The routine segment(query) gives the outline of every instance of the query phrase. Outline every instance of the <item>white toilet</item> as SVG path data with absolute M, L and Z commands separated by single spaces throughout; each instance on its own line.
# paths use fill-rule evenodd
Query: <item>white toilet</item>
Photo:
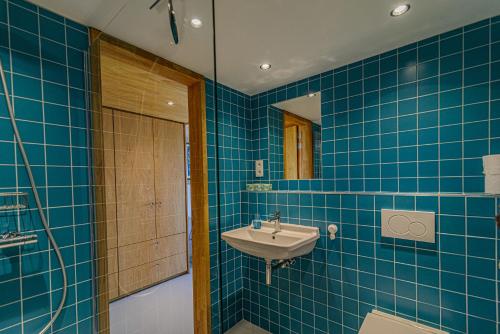
M 448 334 L 448 332 L 443 331 L 395 316 L 375 310 L 367 314 L 360 330 L 358 334 L 385 334 L 389 333 L 394 334 Z

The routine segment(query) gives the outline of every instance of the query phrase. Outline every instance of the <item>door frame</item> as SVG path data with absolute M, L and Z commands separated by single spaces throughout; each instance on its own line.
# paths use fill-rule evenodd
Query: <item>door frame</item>
M 100 70 L 100 42 L 104 41 L 134 53 L 139 58 L 145 59 L 159 65 L 152 69 L 156 74 L 160 73 L 167 78 L 188 86 L 188 94 L 190 157 L 191 192 L 193 280 L 193 306 L 194 334 L 207 334 L 211 332 L 210 267 L 208 199 L 208 170 L 206 124 L 206 109 L 205 78 L 197 73 L 106 34 L 91 27 L 90 34 L 91 103 L 91 145 L 92 153 L 94 209 L 95 215 L 94 248 L 96 287 L 97 329 L 98 333 L 110 333 L 109 310 L 109 302 L 107 278 L 107 255 L 106 198 L 104 164 L 102 101 Z

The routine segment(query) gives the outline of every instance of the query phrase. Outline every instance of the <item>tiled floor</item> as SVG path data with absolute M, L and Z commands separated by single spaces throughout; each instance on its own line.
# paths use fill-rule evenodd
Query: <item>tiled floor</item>
M 153 287 L 112 303 L 110 309 L 111 334 L 192 334 L 194 331 L 193 318 L 193 307 L 192 274 L 187 274 Z M 258 333 L 256 332 L 240 332 L 243 333 Z
M 270 333 L 256 326 L 245 320 L 242 320 L 225 333 L 228 334 L 268 334 Z

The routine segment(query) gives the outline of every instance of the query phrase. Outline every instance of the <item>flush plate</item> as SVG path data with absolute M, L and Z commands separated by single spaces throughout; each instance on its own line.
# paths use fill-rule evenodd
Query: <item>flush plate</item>
M 381 216 L 382 236 L 401 239 L 412 240 L 431 243 L 435 243 L 435 212 L 392 210 L 383 209 Z

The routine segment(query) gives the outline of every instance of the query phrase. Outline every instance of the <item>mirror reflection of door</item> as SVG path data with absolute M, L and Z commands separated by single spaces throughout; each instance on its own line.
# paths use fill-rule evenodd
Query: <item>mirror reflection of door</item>
M 313 149 L 312 126 L 312 122 L 308 120 L 293 114 L 287 112 L 283 112 L 284 136 L 284 157 L 285 179 L 309 179 L 313 178 Z
M 295 98 L 274 104 L 268 109 L 270 146 L 269 148 L 270 174 L 272 178 L 277 179 L 283 178 L 288 180 L 309 179 L 316 179 L 321 178 L 321 97 L 320 93 L 313 93 Z

